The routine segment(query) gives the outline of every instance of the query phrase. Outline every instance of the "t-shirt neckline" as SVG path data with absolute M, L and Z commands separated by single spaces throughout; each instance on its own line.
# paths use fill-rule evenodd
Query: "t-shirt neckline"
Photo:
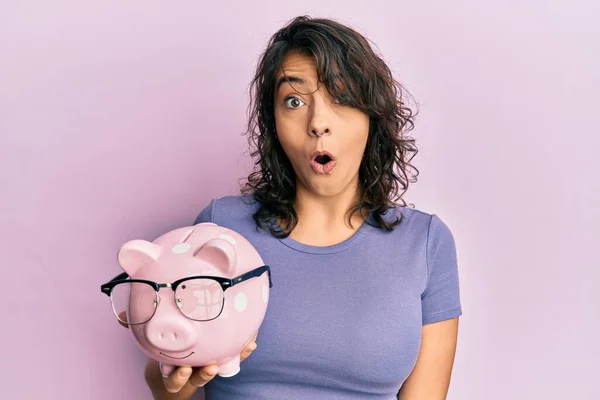
M 358 242 L 365 234 L 368 230 L 373 229 L 369 223 L 370 215 L 366 220 L 362 222 L 360 227 L 348 238 L 336 244 L 324 246 L 319 246 L 306 244 L 298 241 L 289 236 L 283 238 L 279 238 L 280 242 L 290 248 L 301 252 L 313 254 L 330 254 L 343 251 L 349 248 Z

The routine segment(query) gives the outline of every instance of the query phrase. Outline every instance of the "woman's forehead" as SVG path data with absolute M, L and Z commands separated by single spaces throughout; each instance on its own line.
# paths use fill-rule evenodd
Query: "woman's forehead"
M 316 77 L 317 73 L 316 69 L 317 65 L 314 56 L 309 55 L 301 53 L 298 51 L 291 51 L 283 58 L 281 68 L 281 73 L 286 72 L 298 73 L 302 73 Z
M 275 88 L 277 92 L 284 85 L 290 86 L 296 91 L 300 93 L 313 93 L 323 86 L 323 82 L 319 82 L 319 78 L 317 69 L 317 65 L 314 57 L 296 52 L 286 55 L 283 61 L 280 70 L 275 79 Z M 339 78 L 335 80 L 335 86 L 344 86 L 343 79 Z
M 316 89 L 318 84 L 318 76 L 314 57 L 296 53 L 295 52 L 286 56 L 282 63 L 279 73 L 276 78 L 276 88 L 278 89 L 284 85 L 290 85 L 296 89 L 303 91 Z

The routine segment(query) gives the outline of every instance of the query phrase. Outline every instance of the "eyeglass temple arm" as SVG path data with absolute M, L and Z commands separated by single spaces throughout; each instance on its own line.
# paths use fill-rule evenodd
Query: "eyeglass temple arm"
M 101 291 L 107 295 L 108 296 L 110 296 L 110 291 L 111 291 L 110 287 L 112 283 L 118 281 L 127 279 L 130 276 L 125 272 L 123 272 L 112 279 L 108 282 L 102 285 L 101 286 Z
M 256 269 L 243 274 L 233 279 L 233 285 L 254 277 L 258 277 L 264 273 L 265 271 L 268 273 L 269 283 L 269 288 L 273 287 L 272 282 L 270 270 L 269 266 L 265 265 Z
M 129 275 L 125 272 L 122 273 L 113 278 L 110 282 L 118 281 L 119 280 L 123 280 L 129 278 Z

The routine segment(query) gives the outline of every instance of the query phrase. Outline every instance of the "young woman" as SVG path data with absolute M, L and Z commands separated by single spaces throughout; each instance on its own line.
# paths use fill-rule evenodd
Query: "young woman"
M 274 35 L 260 61 L 253 84 L 249 132 L 257 167 L 240 196 L 231 196 L 213 200 L 200 213 L 195 223 L 208 221 L 231 228 L 250 240 L 272 270 L 273 285 L 267 314 L 255 341 L 243 351 L 241 372 L 229 379 L 216 376 L 218 368 L 212 365 L 201 369 L 180 368 L 164 378 L 155 362 L 148 362 L 145 375 L 155 399 L 190 399 L 203 385 L 207 400 L 383 399 L 422 400 L 446 399 L 453 365 L 461 307 L 455 245 L 450 230 L 438 216 L 407 207 L 401 196 L 417 173 L 410 163 L 417 150 L 412 139 L 407 136 L 413 125 L 413 112 L 405 105 L 400 84 L 396 83 L 384 61 L 373 52 L 366 39 L 352 29 L 331 20 L 298 17 Z

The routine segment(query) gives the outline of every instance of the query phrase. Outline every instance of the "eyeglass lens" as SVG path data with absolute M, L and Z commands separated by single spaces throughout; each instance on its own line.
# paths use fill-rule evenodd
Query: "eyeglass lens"
M 193 320 L 204 321 L 213 319 L 219 316 L 222 310 L 224 302 L 224 294 L 221 285 L 217 281 L 210 279 L 190 279 L 178 286 L 175 292 L 175 297 L 177 305 L 184 315 Z
M 148 284 L 137 282 L 126 282 L 118 284 L 114 287 L 111 293 L 111 299 L 113 310 L 119 321 L 130 324 L 139 324 L 144 323 L 150 320 L 154 314 L 157 302 L 157 297 L 156 292 L 152 286 Z M 124 320 L 120 314 L 122 311 L 126 311 L 128 320 Z M 135 300 L 130 305 L 130 299 Z

